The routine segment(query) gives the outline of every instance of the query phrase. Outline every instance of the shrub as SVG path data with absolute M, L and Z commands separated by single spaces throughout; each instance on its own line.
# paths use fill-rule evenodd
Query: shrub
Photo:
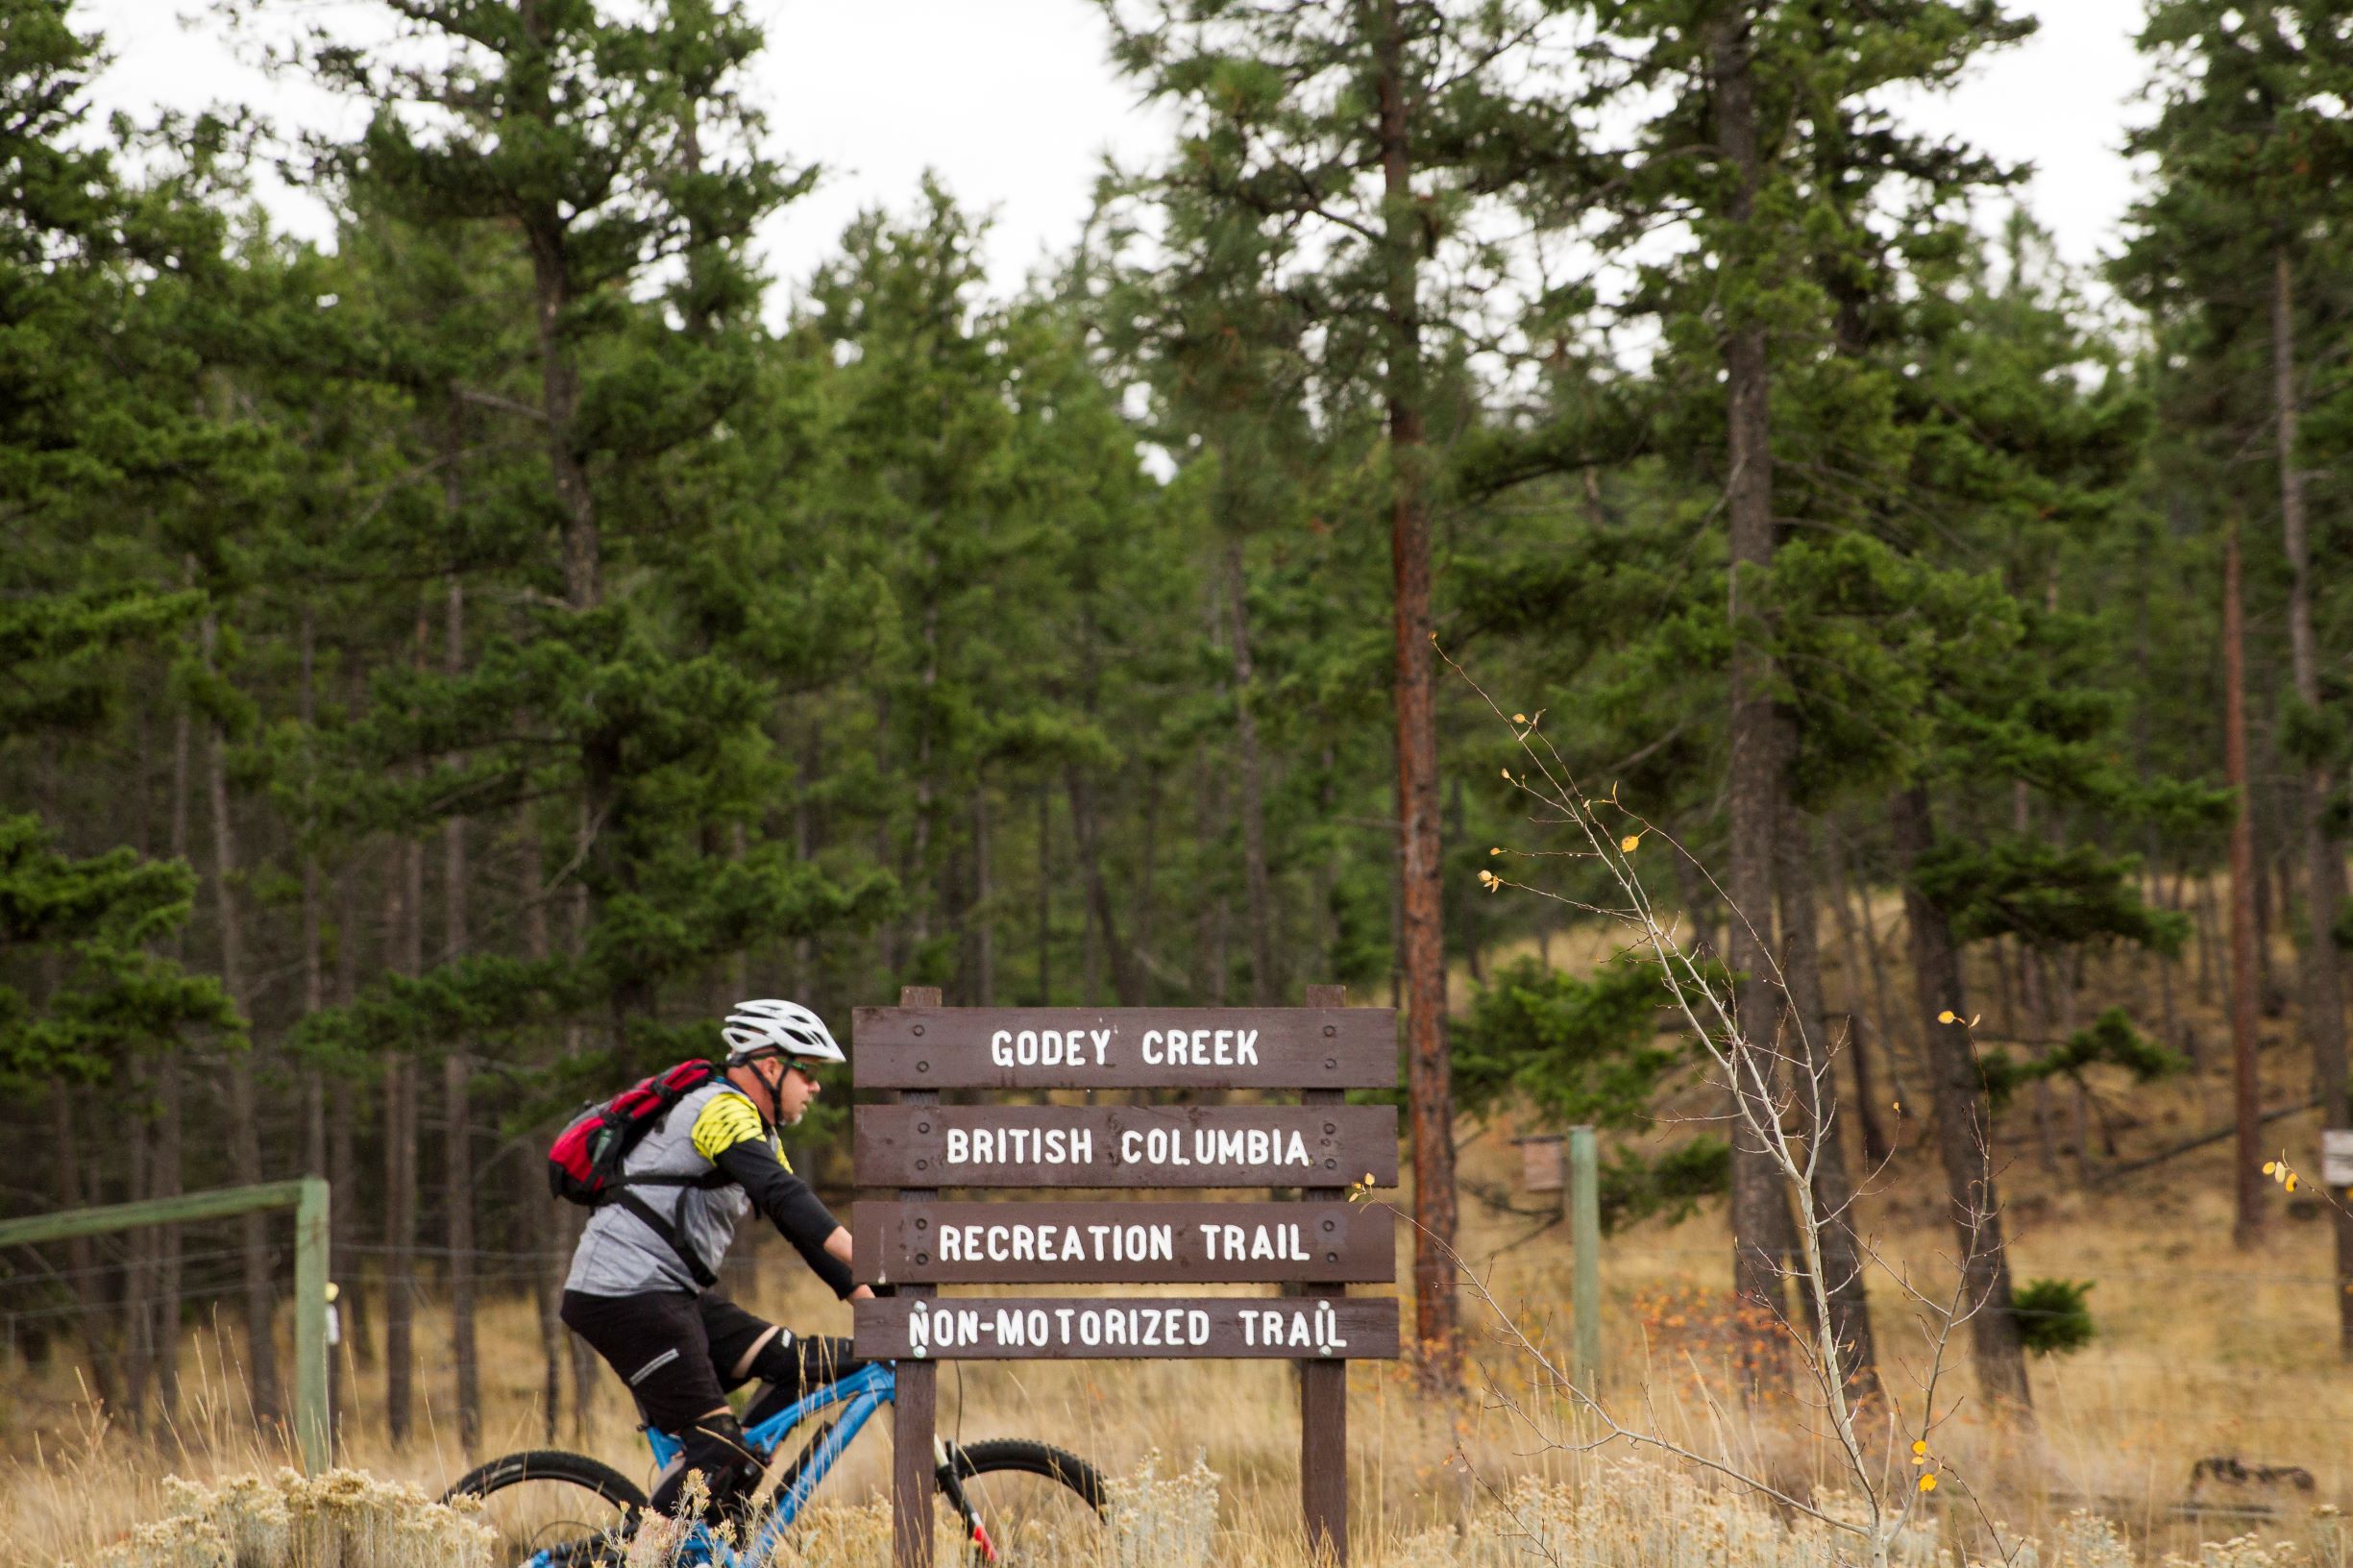
M 2025 1348 L 2038 1355 L 2065 1354 L 2080 1349 L 2092 1340 L 2096 1331 L 2086 1299 L 2095 1282 L 2039 1279 L 2027 1282 L 2014 1292 L 2012 1308 Z

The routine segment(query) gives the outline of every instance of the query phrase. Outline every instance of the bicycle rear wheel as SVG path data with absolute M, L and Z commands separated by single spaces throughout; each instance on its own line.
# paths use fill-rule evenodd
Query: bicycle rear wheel
M 1100 1530 L 1108 1497 L 1104 1482 L 1094 1467 L 1072 1454 L 1042 1443 L 1012 1439 L 984 1441 L 950 1450 L 950 1461 L 936 1467 L 936 1490 L 968 1546 L 968 1562 L 1014 1567 L 1081 1558 L 1081 1551 Z
M 649 1500 L 635 1483 L 604 1464 L 582 1456 L 557 1451 L 532 1451 L 509 1455 L 484 1464 L 453 1483 L 441 1501 L 474 1497 L 482 1501 L 482 1521 L 498 1534 L 495 1568 L 603 1568 L 621 1562 L 628 1538 Z

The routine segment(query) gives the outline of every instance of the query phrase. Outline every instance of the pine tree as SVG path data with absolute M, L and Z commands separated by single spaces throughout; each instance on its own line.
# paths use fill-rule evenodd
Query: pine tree
M 2353 51 L 2337 6 L 2270 0 L 2242 8 L 2208 0 L 2158 0 L 2139 41 L 2151 62 L 2158 119 L 2133 136 L 2133 150 L 2153 159 L 2152 189 L 2133 214 L 2139 233 L 2119 271 L 2127 289 L 2198 362 L 2198 389 L 2209 412 L 2256 436 L 2267 423 L 2288 585 L 2286 614 L 2292 684 L 2280 706 L 2295 767 L 2307 923 L 2300 943 L 2301 1014 L 2326 1128 L 2353 1126 L 2339 940 L 2347 894 L 2337 810 L 2346 755 L 2342 727 L 2328 716 L 2342 695 L 2330 684 L 2314 606 L 2327 587 L 2328 551 L 2316 555 L 2299 424 L 2316 395 L 2312 367 L 2324 354 L 2352 284 L 2342 264 L 2353 146 L 2341 108 L 2353 84 Z M 2336 1266 L 2341 1284 L 2353 1284 L 2353 1218 L 2336 1217 Z M 2353 1290 L 2338 1294 L 2341 1355 L 2353 1356 Z

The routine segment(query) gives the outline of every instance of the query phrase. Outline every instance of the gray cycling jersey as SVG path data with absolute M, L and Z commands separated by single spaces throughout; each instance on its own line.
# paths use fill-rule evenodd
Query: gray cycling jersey
M 592 1213 L 576 1252 L 565 1288 L 594 1296 L 623 1296 L 653 1291 L 699 1292 L 699 1287 L 684 1261 L 651 1226 L 621 1205 L 607 1202 Z M 750 1200 L 742 1188 L 731 1183 L 714 1188 L 648 1186 L 635 1188 L 638 1197 L 674 1220 L 678 1236 L 710 1273 L 716 1274 Z M 749 1099 L 725 1081 L 716 1081 L 689 1093 L 625 1155 L 622 1170 L 625 1179 L 652 1175 L 700 1177 L 714 1171 L 714 1162 L 697 1149 L 693 1132 L 715 1098 L 732 1095 L 751 1115 Z M 781 1144 L 772 1129 L 765 1135 L 782 1164 Z

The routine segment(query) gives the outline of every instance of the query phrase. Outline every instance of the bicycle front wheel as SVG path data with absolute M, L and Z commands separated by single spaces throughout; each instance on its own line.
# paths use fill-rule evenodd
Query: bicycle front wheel
M 638 1485 L 604 1464 L 582 1456 L 557 1451 L 534 1451 L 509 1455 L 484 1464 L 453 1483 L 441 1501 L 474 1497 L 482 1503 L 482 1521 L 497 1533 L 495 1568 L 607 1568 L 622 1561 L 629 1535 L 649 1502 Z
M 967 1543 L 969 1563 L 1023 1568 L 1032 1564 L 1080 1559 L 1080 1554 L 1099 1530 L 1108 1500 L 1103 1479 L 1091 1464 L 1066 1452 L 1042 1443 L 1011 1439 L 985 1441 L 951 1449 L 949 1460 L 936 1468 L 936 1488 Z

